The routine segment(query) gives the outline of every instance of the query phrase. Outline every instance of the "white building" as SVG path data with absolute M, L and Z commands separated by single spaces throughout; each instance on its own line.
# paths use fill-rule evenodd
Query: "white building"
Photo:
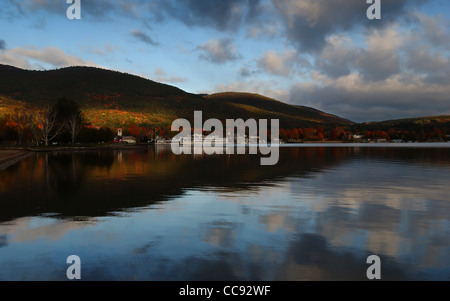
M 122 142 L 125 143 L 132 144 L 136 144 L 137 142 L 136 138 L 131 136 L 126 136 L 122 138 Z

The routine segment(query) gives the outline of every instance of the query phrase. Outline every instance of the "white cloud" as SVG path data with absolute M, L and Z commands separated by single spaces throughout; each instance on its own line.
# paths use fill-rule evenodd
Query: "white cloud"
M 0 63 L 14 66 L 26 69 L 42 69 L 42 64 L 46 64 L 56 68 L 72 66 L 97 66 L 94 62 L 86 61 L 74 56 L 68 55 L 58 47 L 48 47 L 40 49 L 33 47 L 22 48 L 18 47 L 19 48 L 8 49 L 1 53 L 0 54 Z
M 267 51 L 258 61 L 258 66 L 265 71 L 272 74 L 282 76 L 290 76 L 298 60 L 297 52 L 293 50 L 287 50 L 282 53 L 278 53 L 274 51 Z

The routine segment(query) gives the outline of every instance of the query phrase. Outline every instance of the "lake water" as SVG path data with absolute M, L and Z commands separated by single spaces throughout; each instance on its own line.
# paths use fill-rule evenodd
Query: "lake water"
M 67 256 L 78 255 L 82 260 L 82 280 L 366 280 L 367 256 L 376 254 L 381 258 L 382 280 L 450 280 L 450 147 L 345 147 L 312 145 L 308 147 L 284 147 L 280 149 L 280 162 L 274 166 L 260 166 L 260 157 L 252 155 L 173 155 L 169 147 L 150 147 L 145 150 L 35 154 L 0 173 L 0 280 L 66 280 Z

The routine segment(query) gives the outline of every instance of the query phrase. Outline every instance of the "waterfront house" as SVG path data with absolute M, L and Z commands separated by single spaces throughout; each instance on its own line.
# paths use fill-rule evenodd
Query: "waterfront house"
M 122 142 L 125 143 L 131 144 L 135 144 L 137 143 L 137 139 L 135 137 L 129 136 L 125 136 L 122 138 Z

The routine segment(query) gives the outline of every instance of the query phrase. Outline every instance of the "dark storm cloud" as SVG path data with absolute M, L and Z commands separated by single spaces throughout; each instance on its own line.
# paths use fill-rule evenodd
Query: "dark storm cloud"
M 393 51 L 371 51 L 363 50 L 360 55 L 356 64 L 364 78 L 369 81 L 375 81 L 387 79 L 387 78 L 400 72 L 400 61 L 398 55 Z
M 417 74 L 420 74 L 424 76 L 426 81 L 431 82 L 444 84 L 450 82 L 450 58 L 445 58 L 445 54 L 439 53 L 430 53 L 428 47 L 424 46 L 424 47 L 413 49 L 406 54 L 406 64 L 409 70 Z
M 450 37 L 444 21 L 439 21 L 439 17 L 422 15 L 409 31 L 401 28 L 395 24 L 365 31 L 365 46 L 356 46 L 348 36 L 338 35 L 328 38 L 326 46 L 315 56 L 316 62 L 311 82 L 291 86 L 290 103 L 311 106 L 358 122 L 450 114 L 449 100 L 450 88 L 450 59 L 448 47 L 443 47 Z
M 427 82 L 411 75 L 404 75 L 384 81 L 368 83 L 354 75 L 320 85 L 310 85 L 302 84 L 294 85 L 290 91 L 290 103 L 311 106 L 357 122 L 386 120 L 390 119 L 450 114 L 449 101 L 450 87 L 444 84 Z
M 368 44 L 366 48 L 356 47 L 348 37 L 337 36 L 327 39 L 327 43 L 323 50 L 316 55 L 316 68 L 323 74 L 334 79 L 348 75 L 352 72 L 358 71 L 366 81 L 377 81 L 384 80 L 394 75 L 398 74 L 401 70 L 401 56 L 399 55 L 401 42 L 399 34 L 394 27 L 385 27 L 380 30 L 372 30 L 367 32 L 366 37 L 366 43 Z
M 245 23 L 256 19 L 260 13 L 260 0 L 254 0 L 185 0 L 181 1 L 171 0 L 158 0 L 153 3 L 153 11 L 157 20 L 163 20 L 167 18 L 179 20 L 188 26 L 200 26 L 211 27 L 221 31 L 236 30 Z
M 104 0 L 81 0 L 82 18 L 87 17 L 92 20 L 98 20 L 109 19 L 111 18 L 111 14 L 116 13 L 123 16 L 134 16 L 147 7 L 148 5 L 147 1 L 141 0 L 120 0 L 116 1 Z M 67 4 L 66 1 L 44 0 L 13 0 L 16 10 L 22 15 L 26 15 L 31 12 L 32 13 L 39 11 L 44 11 L 49 13 L 60 14 L 64 16 L 67 10 L 71 4 Z
M 450 33 L 448 29 L 448 24 L 444 18 L 436 16 L 430 16 L 423 14 L 416 14 L 413 18 L 413 22 L 419 25 L 419 27 L 421 30 L 421 34 L 423 34 L 423 40 L 427 42 L 434 47 L 443 48 L 447 49 L 450 48 Z
M 423 76 L 425 82 L 446 85 L 450 80 L 450 58 L 449 54 L 450 44 L 450 31 L 448 28 L 448 21 L 441 16 L 431 16 L 423 14 L 416 14 L 414 22 L 416 26 L 413 30 L 413 34 L 407 39 L 403 48 L 403 56 L 405 69 L 415 74 Z
M 149 45 L 153 46 L 157 46 L 160 45 L 156 42 L 149 36 L 143 32 L 142 32 L 138 30 L 134 30 L 129 33 L 134 37 L 134 38 Z
M 272 0 L 272 2 L 281 15 L 284 22 L 287 36 L 289 40 L 302 50 L 312 52 L 320 50 L 326 45 L 326 38 L 335 33 L 349 31 L 358 26 L 371 27 L 369 26 L 388 24 L 400 18 L 408 7 L 427 1 L 428 0 L 392 0 L 383 2 L 382 11 L 382 20 L 378 22 L 369 21 L 366 16 L 366 11 L 369 6 L 366 1 L 356 0 L 336 0 L 332 1 L 324 0 Z
M 119 0 L 115 1 L 105 0 L 82 0 L 82 18 L 86 17 L 91 20 L 112 20 L 115 16 L 139 18 L 144 22 L 154 21 L 161 22 L 165 20 L 178 20 L 188 26 L 196 26 L 211 27 L 220 31 L 224 31 L 235 30 L 247 24 L 257 20 L 262 13 L 262 9 L 261 0 L 156 0 L 152 1 L 140 0 Z M 45 11 L 49 13 L 60 14 L 64 14 L 70 5 L 66 1 L 44 0 L 12 0 L 17 13 L 24 16 L 39 11 Z

